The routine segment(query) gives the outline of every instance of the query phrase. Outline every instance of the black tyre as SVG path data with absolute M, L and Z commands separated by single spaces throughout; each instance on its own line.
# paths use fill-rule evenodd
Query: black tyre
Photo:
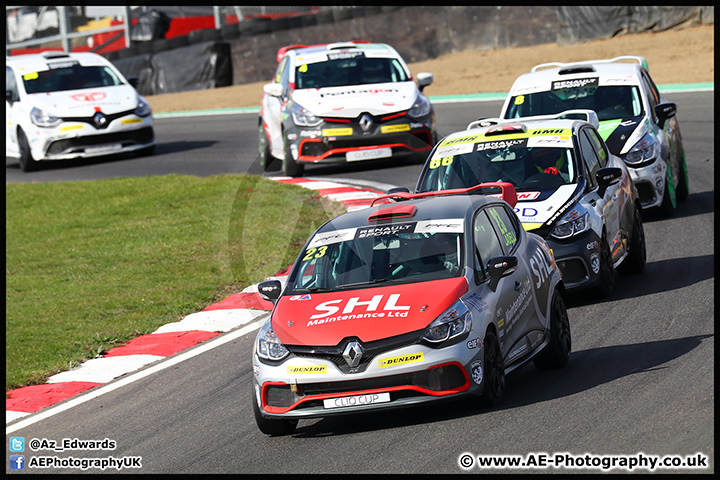
M 504 397 L 505 389 L 505 369 L 499 342 L 493 330 L 487 332 L 484 342 L 484 355 L 483 359 L 484 375 L 484 389 L 479 401 L 484 406 L 494 406 L 500 403 Z
M 25 172 L 35 171 L 38 167 L 38 163 L 33 159 L 29 144 L 26 136 L 22 130 L 18 130 L 17 134 L 20 153 L 19 162 L 21 169 Z
M 259 141 L 258 141 L 260 157 L 260 164 L 264 171 L 271 170 L 275 166 L 274 157 L 270 153 L 270 147 L 269 142 L 264 129 L 262 125 L 261 121 L 259 125 Z
M 684 150 L 681 157 L 681 165 L 679 173 L 679 184 L 676 190 L 676 201 L 684 201 L 687 199 L 689 192 L 689 180 L 687 171 L 687 167 Z
M 630 240 L 629 253 L 625 260 L 620 267 L 621 274 L 639 274 L 644 271 L 646 263 L 646 245 L 643 225 L 641 215 L 637 207 L 634 208 L 633 232 Z
M 614 288 L 615 280 L 615 272 L 613 268 L 613 263 L 610 249 L 606 234 L 603 232 L 601 241 L 600 264 L 600 270 L 599 274 L 600 278 L 600 282 L 598 288 L 598 295 L 602 298 L 606 298 L 610 296 Z
M 267 435 L 274 436 L 282 436 L 292 434 L 295 430 L 299 420 L 278 420 L 268 419 L 262 416 L 260 412 L 260 407 L 258 406 L 254 390 L 254 384 L 251 387 L 251 402 L 253 406 L 253 411 L 257 425 L 261 432 Z
M 676 198 L 674 188 L 672 194 L 669 186 L 670 178 L 666 178 L 663 199 L 659 209 L 664 216 L 668 217 L 672 216 L 675 210 L 676 206 Z
M 534 358 L 534 363 L 537 368 L 541 370 L 546 370 L 564 367 L 568 363 L 572 347 L 570 326 L 566 308 L 564 301 L 560 293 L 556 290 L 553 295 L 552 300 L 550 316 L 550 343 Z
M 304 165 L 297 163 L 293 158 L 289 146 L 285 143 L 283 166 L 283 171 L 286 176 L 295 177 L 299 177 L 303 176 L 304 170 Z

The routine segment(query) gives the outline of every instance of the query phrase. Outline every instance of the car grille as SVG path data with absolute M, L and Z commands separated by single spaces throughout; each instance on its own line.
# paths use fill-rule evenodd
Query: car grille
M 120 143 L 124 147 L 135 145 L 142 145 L 151 143 L 154 139 L 153 127 L 145 127 L 136 130 L 96 135 L 90 135 L 72 138 L 64 139 L 52 142 L 47 149 L 47 155 L 50 156 L 76 153 L 81 154 L 86 147 L 103 145 L 114 143 Z
M 63 122 L 77 122 L 86 123 L 91 125 L 97 129 L 92 116 L 90 117 L 62 117 Z M 134 109 L 126 111 L 113 114 L 103 114 L 107 120 L 106 126 L 108 125 L 113 121 L 120 118 L 130 115 L 134 113 Z
M 468 380 L 462 368 L 456 364 L 449 364 L 438 367 L 416 372 L 381 377 L 335 382 L 324 382 L 296 385 L 297 392 L 293 392 L 290 385 L 269 385 L 266 390 L 266 400 L 269 407 L 287 408 L 306 397 L 318 395 L 339 394 L 391 388 L 396 390 L 390 393 L 392 399 L 421 394 L 418 389 L 434 392 L 456 393 L 458 389 L 468 385 Z M 322 406 L 322 399 L 310 399 L 301 403 L 297 408 L 309 408 Z
M 372 342 L 363 343 L 356 338 L 351 337 L 345 339 L 336 346 L 308 346 L 286 345 L 289 351 L 296 357 L 308 358 L 312 358 L 330 362 L 336 365 L 341 372 L 346 373 L 358 373 L 366 370 L 372 359 L 385 352 L 406 346 L 419 343 L 421 331 L 417 331 L 385 339 L 379 340 Z M 355 341 L 359 343 L 363 350 L 363 355 L 359 364 L 357 367 L 351 368 L 343 357 L 343 353 L 347 345 L 350 341 Z

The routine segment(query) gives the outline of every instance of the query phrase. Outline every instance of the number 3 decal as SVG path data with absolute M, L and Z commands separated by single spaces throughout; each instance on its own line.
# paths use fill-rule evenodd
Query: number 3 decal
M 327 250 L 328 246 L 322 246 L 318 248 L 310 248 L 306 251 L 306 255 L 303 257 L 302 261 L 308 261 L 314 258 L 320 258 L 324 256 Z

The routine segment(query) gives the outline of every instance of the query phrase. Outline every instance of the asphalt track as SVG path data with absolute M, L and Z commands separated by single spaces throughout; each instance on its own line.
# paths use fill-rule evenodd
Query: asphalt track
M 574 346 L 570 364 L 563 371 L 540 373 L 528 365 L 509 376 L 506 401 L 494 409 L 479 409 L 471 399 L 411 409 L 301 422 L 295 435 L 283 438 L 266 438 L 256 429 L 248 399 L 251 369 L 250 354 L 256 323 L 252 320 L 201 343 L 48 408 L 9 423 L 6 428 L 6 444 L 11 436 L 44 439 L 113 439 L 117 445 L 112 451 L 25 451 L 26 457 L 49 456 L 82 458 L 142 456 L 141 473 L 461 473 L 460 455 L 526 455 L 533 453 L 591 455 L 706 455 L 710 468 L 683 472 L 714 472 L 714 92 L 666 93 L 678 105 L 692 192 L 671 219 L 645 215 L 649 265 L 640 277 L 619 277 L 615 294 L 608 301 L 598 301 L 584 294 L 572 297 L 569 307 Z M 256 160 L 256 113 L 226 113 L 201 116 L 158 117 L 157 128 L 160 143 L 155 157 L 60 163 L 25 175 L 8 158 L 5 181 L 58 181 L 167 174 L 212 175 L 220 173 L 260 173 Z M 307 168 L 307 177 L 382 190 L 389 185 L 413 186 L 421 164 L 403 162 L 395 165 L 369 164 Z M 464 128 L 474 118 L 498 114 L 500 101 L 436 102 L 437 120 L 442 135 Z M 502 471 L 551 473 L 556 470 L 546 468 Z M 72 467 L 43 470 L 71 473 L 83 470 Z M 559 470 L 598 473 L 601 469 Z M 481 470 L 474 466 L 468 471 L 482 473 L 499 470 Z

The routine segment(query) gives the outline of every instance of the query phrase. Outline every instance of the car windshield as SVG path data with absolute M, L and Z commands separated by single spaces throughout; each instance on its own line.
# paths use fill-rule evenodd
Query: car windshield
M 539 146 L 527 147 L 528 139 L 521 139 L 517 145 L 509 146 L 514 141 L 507 141 L 463 144 L 459 147 L 443 147 L 442 142 L 436 149 L 422 174 L 418 191 L 424 192 L 471 187 L 485 182 L 508 182 L 514 185 L 517 191 L 525 190 L 555 189 L 560 185 L 576 183 L 577 169 L 570 140 L 565 140 L 568 146 Z M 500 146 L 504 148 L 488 148 Z
M 515 118 L 531 116 L 554 114 L 573 109 L 588 109 L 596 111 L 599 121 L 640 116 L 644 115 L 639 90 L 636 86 L 599 86 L 589 85 L 583 87 L 565 88 L 519 95 L 511 97 L 505 118 Z
M 51 92 L 122 85 L 121 79 L 108 66 L 82 66 L 76 63 L 69 66 L 60 68 L 52 68 L 48 70 L 27 73 L 22 76 L 25 89 L 28 94 L 46 93 Z
M 462 219 L 443 220 L 365 227 L 318 233 L 313 238 L 300 258 L 300 262 L 290 278 L 291 293 L 308 293 L 369 287 L 384 284 L 400 284 L 462 276 L 463 254 L 463 238 Z
M 354 52 L 328 54 L 328 60 L 309 63 L 299 64 L 296 69 L 296 89 L 333 87 L 338 86 L 396 82 L 404 82 L 410 80 L 397 58 L 380 58 L 366 57 L 363 52 Z

